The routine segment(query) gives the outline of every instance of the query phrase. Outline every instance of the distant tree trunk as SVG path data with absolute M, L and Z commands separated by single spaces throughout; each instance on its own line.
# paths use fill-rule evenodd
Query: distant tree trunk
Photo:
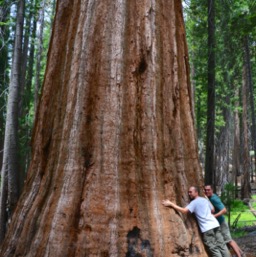
M 3 156 L 3 147 L 4 143 L 3 141 L 5 126 L 4 111 L 4 107 L 6 104 L 4 94 L 6 93 L 7 89 L 9 75 L 8 72 L 9 68 L 8 59 L 8 45 L 9 31 L 9 27 L 1 24 L 3 23 L 3 24 L 8 21 L 10 13 L 10 9 L 7 2 L 1 4 L 0 7 L 0 172 L 2 168 Z
M 40 80 L 41 64 L 42 55 L 43 47 L 43 40 L 44 22 L 45 3 L 46 0 L 43 0 L 41 3 L 41 8 L 39 12 L 39 24 L 40 28 L 38 36 L 38 45 L 36 67 L 35 82 L 34 101 L 34 109 L 36 113 L 36 110 L 38 103 L 39 92 L 41 84 Z
M 217 161 L 216 160 L 215 175 L 216 173 L 215 180 L 216 185 L 219 188 L 223 189 L 225 184 L 229 182 L 228 180 L 229 178 L 229 170 L 230 144 L 229 140 L 230 136 L 229 134 L 230 130 L 230 112 L 228 108 L 224 107 L 223 108 L 223 114 L 225 122 L 225 125 L 221 128 L 216 141 L 216 149 L 215 154 Z M 228 104 L 230 102 L 229 97 L 230 96 L 226 96 L 225 102 Z
M 19 105 L 19 119 L 22 120 L 26 120 L 25 118 L 27 113 L 27 109 L 25 104 L 26 84 L 26 78 L 29 50 L 29 44 L 31 44 L 31 34 L 32 26 L 33 5 L 33 1 L 31 1 L 28 6 L 24 6 L 28 8 L 29 8 L 29 13 L 27 19 L 26 17 L 26 22 L 24 32 L 24 36 L 22 54 L 21 68 L 20 83 L 20 87 L 19 92 L 20 90 Z M 26 146 L 22 145 L 21 144 L 22 151 L 20 151 L 20 156 L 19 154 L 20 159 L 19 166 L 19 185 L 20 191 L 22 190 L 24 183 L 26 171 L 25 166 L 26 168 L 26 150 L 28 143 Z M 22 137 L 26 137 L 27 135 L 25 126 L 27 125 L 23 123 L 19 127 L 19 136 Z
M 247 79 L 245 80 L 248 82 L 249 92 L 250 105 L 251 115 L 251 119 L 252 123 L 251 128 L 252 135 L 251 137 L 254 153 L 256 153 L 256 126 L 255 117 L 254 98 L 254 93 L 252 80 L 252 76 L 250 58 L 250 54 L 249 47 L 248 36 L 245 36 L 244 39 L 244 46 L 245 56 L 246 74 Z M 256 169 L 256 159 L 254 154 L 254 169 Z M 251 173 L 253 174 L 253 168 Z M 253 181 L 253 177 L 252 175 L 252 179 Z
M 51 16 L 51 24 L 52 24 L 54 19 L 56 7 L 56 0 L 52 0 L 51 4 L 51 8 L 52 12 L 50 18 Z
M 240 140 L 240 122 L 238 109 L 239 105 L 239 101 L 238 100 L 235 102 L 234 121 L 234 142 L 233 146 L 232 163 L 232 175 L 233 177 L 232 182 L 235 183 L 236 189 L 238 185 L 237 180 L 237 176 L 240 175 L 240 164 L 241 166 L 240 159 L 240 145 L 241 147 Z M 237 87 L 235 90 L 235 98 L 238 99 L 239 99 L 239 90 Z M 237 197 L 238 197 L 237 193 L 236 196 Z
M 37 12 L 34 16 L 33 14 L 31 25 L 31 33 L 30 40 L 31 42 L 29 50 L 28 65 L 26 75 L 26 82 L 25 89 L 26 87 L 25 102 L 25 111 L 28 112 L 30 107 L 31 102 L 34 102 L 34 93 L 32 93 L 32 85 L 33 75 L 33 71 L 35 56 L 35 44 L 36 38 L 37 18 Z M 34 10 L 36 13 L 36 8 L 38 4 L 38 0 L 35 0 L 34 3 Z
M 9 90 L 7 109 L 4 144 L 3 161 L 1 176 L 1 185 L 0 208 L 0 241 L 4 238 L 6 223 L 12 212 L 13 211 L 17 201 L 19 193 L 18 188 L 18 172 L 19 168 L 18 163 L 18 128 L 19 106 L 20 72 L 22 52 L 22 36 L 23 32 L 24 10 L 24 0 L 20 0 L 18 3 L 18 9 L 16 25 L 15 40 L 12 69 Z
M 28 116 L 31 106 L 34 102 L 34 90 L 32 87 L 32 82 L 34 74 L 35 50 L 36 32 L 38 15 L 37 14 L 37 10 L 38 0 L 34 0 L 36 1 L 33 1 L 33 11 L 34 15 L 31 18 L 30 40 L 28 57 L 27 64 L 26 75 L 25 86 L 23 104 L 23 115 Z M 31 155 L 31 148 L 30 144 L 31 136 L 31 124 L 30 124 L 28 119 L 25 120 L 28 122 L 26 122 L 24 130 L 25 137 L 27 141 L 23 143 L 26 147 L 25 151 L 25 155 L 23 159 L 24 171 L 27 171 L 28 169 L 29 164 Z
M 207 110 L 207 127 L 206 146 L 206 150 L 205 173 L 205 184 L 213 184 L 215 188 L 215 167 L 214 163 L 215 157 L 214 141 L 215 123 L 215 0 L 208 0 L 208 87 Z
M 31 41 L 35 39 L 31 36 L 33 33 L 33 15 L 36 16 L 36 14 L 34 8 L 34 1 L 31 1 L 28 7 L 29 9 L 29 13 L 27 18 L 26 19 L 26 23 L 24 32 L 24 40 L 22 57 L 21 76 L 21 80 L 20 85 L 21 83 L 20 90 L 20 96 L 21 94 L 20 101 L 20 116 L 25 115 L 26 111 L 26 105 L 25 107 L 24 101 L 26 93 L 26 77 L 28 64 L 29 58 L 29 44 L 31 48 L 33 45 L 34 47 L 34 42 Z
M 27 16 L 24 32 L 24 40 L 22 56 L 21 76 L 20 83 L 20 96 L 21 94 L 20 101 L 20 116 L 22 115 L 22 111 L 24 94 L 25 87 L 26 81 L 26 74 L 28 58 L 29 43 L 30 37 L 31 25 L 32 15 L 32 11 L 31 8 L 28 16 L 28 18 Z
M 246 198 L 250 198 L 250 172 L 249 174 L 250 166 L 249 148 L 248 139 L 248 133 L 247 116 L 248 118 L 247 111 L 247 94 L 248 92 L 247 87 L 247 83 L 246 79 L 247 79 L 246 73 L 247 73 L 246 69 L 246 65 L 244 63 L 243 72 L 242 95 L 243 114 L 242 118 L 243 128 L 243 172 L 241 184 L 241 197 L 242 199 Z
M 189 79 L 188 55 L 186 44 L 181 1 L 150 1 L 144 2 L 121 0 L 92 1 L 60 0 L 57 4 L 57 9 L 49 52 L 47 68 L 33 134 L 32 159 L 23 193 L 12 219 L 8 233 L 1 249 L 3 256 L 52 256 L 56 257 L 77 256 L 155 256 L 159 257 L 180 256 L 208 256 L 205 252 L 193 218 L 178 214 L 172 209 L 167 209 L 162 206 L 162 199 L 169 198 L 181 205 L 185 205 L 189 202 L 187 192 L 189 185 L 197 185 L 202 186 L 203 182 L 198 161 L 198 151 L 192 115 L 191 93 Z

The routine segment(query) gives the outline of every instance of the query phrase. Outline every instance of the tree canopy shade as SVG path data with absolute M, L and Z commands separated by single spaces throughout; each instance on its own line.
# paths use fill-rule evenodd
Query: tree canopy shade
M 17 206 L 1 249 L 1 256 L 131 256 L 207 256 L 201 242 L 196 224 L 193 219 L 181 216 L 172 210 L 166 210 L 161 204 L 162 199 L 168 198 L 183 206 L 188 202 L 187 191 L 189 186 L 202 184 L 192 113 L 188 61 L 181 2 L 176 0 L 148 1 L 109 0 L 102 1 L 73 0 L 62 0 L 57 2 L 57 9 L 49 52 L 45 78 L 33 133 L 32 158 L 23 193 Z

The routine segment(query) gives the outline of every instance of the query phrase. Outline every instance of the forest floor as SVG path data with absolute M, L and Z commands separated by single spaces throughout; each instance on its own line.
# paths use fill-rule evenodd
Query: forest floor
M 245 254 L 246 257 L 256 257 L 256 231 L 255 231 L 251 233 L 245 236 L 244 236 L 237 238 L 234 239 Z
M 249 233 L 245 235 L 234 239 L 245 254 L 246 257 L 256 257 L 256 226 L 253 226 Z M 251 186 L 252 190 L 253 189 L 255 195 L 256 187 L 256 183 L 252 183 Z M 251 210 L 254 215 L 255 216 L 256 211 L 251 205 Z M 253 201 L 255 201 L 254 199 Z

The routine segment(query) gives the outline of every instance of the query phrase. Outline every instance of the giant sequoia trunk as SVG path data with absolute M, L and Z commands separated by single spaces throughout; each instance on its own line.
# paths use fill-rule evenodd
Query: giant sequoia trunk
M 103 1 L 73 0 L 62 0 L 57 2 L 57 9 L 48 59 L 47 69 L 33 135 L 33 148 L 32 159 L 23 194 L 17 207 L 1 250 L 2 256 L 117 256 L 177 256 L 206 256 L 194 219 L 177 213 L 173 210 L 164 208 L 161 204 L 162 199 L 168 198 L 183 206 L 188 203 L 187 191 L 188 185 L 201 184 L 201 179 L 192 113 L 190 94 L 188 62 L 181 2 L 176 0 L 148 1 L 108 0 Z

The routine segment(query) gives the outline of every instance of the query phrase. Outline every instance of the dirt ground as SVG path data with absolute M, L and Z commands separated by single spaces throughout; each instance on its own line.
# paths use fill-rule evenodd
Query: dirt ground
M 238 243 L 239 247 L 242 249 L 245 254 L 246 257 L 256 257 L 256 233 L 250 233 L 252 234 L 238 238 L 233 239 Z

